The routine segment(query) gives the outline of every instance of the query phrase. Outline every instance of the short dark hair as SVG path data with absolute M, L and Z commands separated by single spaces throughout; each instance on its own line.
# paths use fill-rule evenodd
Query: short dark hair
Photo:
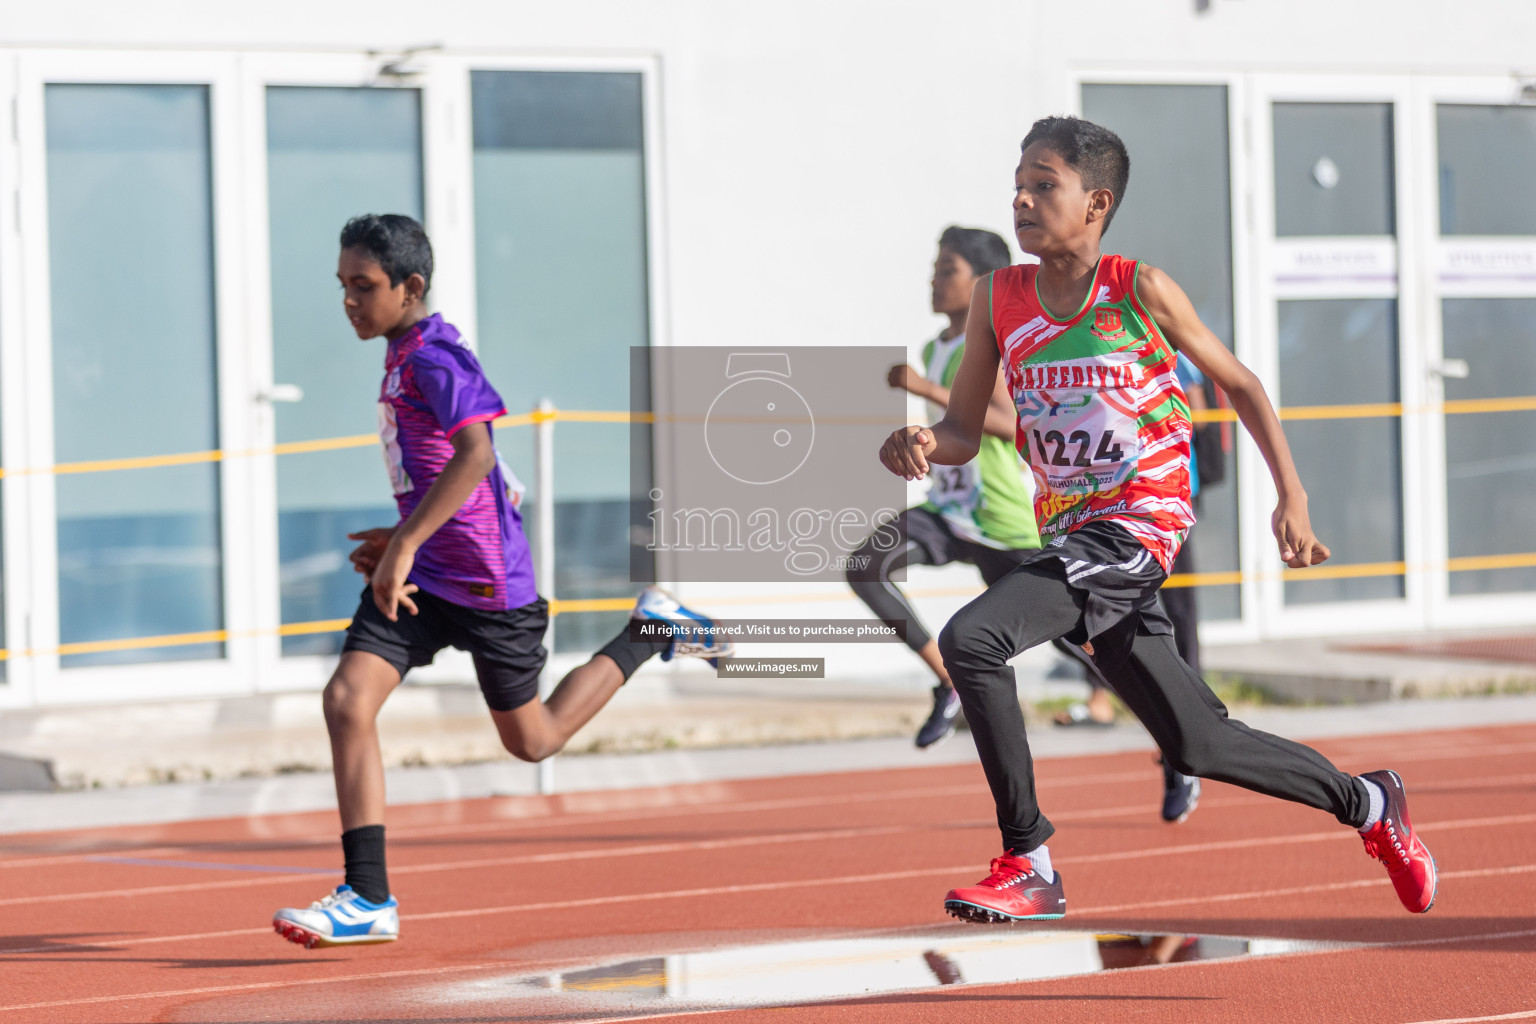
M 974 274 L 980 277 L 1011 264 L 1012 260 L 1008 243 L 999 235 L 989 230 L 949 226 L 942 232 L 939 242 L 940 247 L 951 251 L 965 260 L 971 267 Z
M 1107 231 L 1114 216 L 1122 204 L 1130 172 L 1130 160 L 1124 142 L 1113 132 L 1097 124 L 1072 116 L 1050 116 L 1036 121 L 1021 143 L 1021 152 L 1036 143 L 1042 143 L 1079 171 L 1085 190 L 1107 189 L 1113 194 L 1114 202 L 1105 216 L 1101 233 Z
M 433 270 L 433 255 L 430 241 L 422 225 L 412 217 L 398 214 L 365 214 L 349 220 L 340 233 L 340 248 L 360 248 L 375 260 L 388 277 L 392 286 L 398 286 L 413 274 L 421 274 L 425 283 L 423 294 L 429 289 Z

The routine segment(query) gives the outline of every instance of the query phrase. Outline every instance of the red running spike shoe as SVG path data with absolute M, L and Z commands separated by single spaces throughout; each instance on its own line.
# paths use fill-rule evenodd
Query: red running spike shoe
M 1407 809 L 1405 787 L 1395 771 L 1379 770 L 1359 776 L 1381 786 L 1387 794 L 1384 812 L 1377 824 L 1361 834 L 1366 852 L 1385 865 L 1400 901 L 1411 913 L 1425 913 L 1433 906 L 1437 888 L 1437 866 L 1426 846 L 1411 825 Z
M 1053 881 L 1046 883 L 1027 860 L 1009 851 L 991 861 L 989 875 L 974 886 L 953 889 L 946 895 L 945 910 L 956 918 L 982 923 L 999 923 L 1024 920 L 1054 920 L 1064 917 L 1065 902 L 1060 871 L 1055 872 Z

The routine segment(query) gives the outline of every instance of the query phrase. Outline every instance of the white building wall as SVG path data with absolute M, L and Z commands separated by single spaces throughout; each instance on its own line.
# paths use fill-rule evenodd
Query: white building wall
M 941 324 L 928 310 L 926 284 L 937 233 L 951 222 L 990 228 L 1010 238 L 1008 207 L 1018 140 L 1037 116 L 1077 109 L 1077 74 L 1084 68 L 1125 72 L 1470 75 L 1507 77 L 1512 101 L 1523 69 L 1536 76 L 1536 5 L 1520 0 L 1473 0 L 1453 5 L 1427 0 L 1216 0 L 1201 14 L 1190 0 L 1095 0 L 1050 6 L 1030 0 L 970 0 L 948 3 L 785 0 L 768 5 L 719 0 L 565 0 L 561 3 L 379 0 L 367 5 L 277 0 L 258 5 L 173 2 L 24 4 L 9 0 L 0 11 L 0 61 L 48 49 L 111 51 L 114 62 L 170 51 L 378 55 L 380 61 L 420 47 L 429 69 L 437 54 L 551 61 L 638 56 L 656 61 L 658 98 L 652 233 L 661 258 L 651 269 L 662 290 L 658 345 L 898 344 L 916 350 Z M 906 652 L 891 648 L 841 652 L 828 666 L 867 671 L 909 667 Z M 973 585 L 971 569 L 918 574 L 931 590 Z M 935 597 L 923 607 L 939 621 L 961 598 Z M 857 614 L 852 603 L 825 606 L 828 614 Z M 15 314 L 0 309 L 0 324 L 14 324 Z
M 937 229 L 956 221 L 1008 233 L 1009 174 L 1018 139 L 1036 116 L 1076 108 L 1073 68 L 1503 74 L 1536 67 L 1536 6 L 1519 0 L 1478 0 L 1450 5 L 1434 0 L 1213 0 L 1210 12 L 1197 14 L 1192 0 L 1103 0 L 1049 6 L 1029 0 L 966 0 L 952 3 L 791 0 L 770 5 L 679 0 L 525 2 L 450 0 L 429 4 L 381 0 L 366 5 L 282 0 L 251 6 L 148 0 L 136 3 L 9 3 L 0 23 L 0 42 L 7 46 L 374 51 L 388 53 L 436 43 L 451 51 L 560 56 L 642 54 L 659 56 L 662 72 L 666 229 L 673 344 L 916 342 L 932 324 L 923 287 Z

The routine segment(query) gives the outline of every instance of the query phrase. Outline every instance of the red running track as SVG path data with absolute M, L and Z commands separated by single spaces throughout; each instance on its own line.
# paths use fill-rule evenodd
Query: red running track
M 1155 817 L 1161 778 L 1144 753 L 1040 761 L 1041 796 L 1059 831 L 1050 846 L 1066 885 L 1069 916 L 1052 929 L 1317 940 L 1311 947 L 1277 955 L 1186 962 L 1024 982 L 957 984 L 792 1005 L 788 988 L 757 1008 L 679 1011 L 647 989 L 665 954 L 788 940 L 923 935 L 937 947 L 986 936 L 987 928 L 948 922 L 940 906 L 945 889 L 979 879 L 998 844 L 988 794 L 976 765 L 767 779 L 542 798 L 487 799 L 401 808 L 390 813 L 391 880 L 403 908 L 403 940 L 390 945 L 305 951 L 271 933 L 272 910 L 315 900 L 338 880 L 335 815 L 324 813 L 0 837 L 0 1022 L 430 1022 L 638 1020 L 905 1022 L 909 1021 L 1412 1022 L 1536 1019 L 1536 725 L 1330 740 L 1317 746 L 1348 771 L 1394 766 L 1408 783 L 1414 819 L 1441 865 L 1441 894 L 1430 915 L 1409 916 L 1351 831 L 1321 813 L 1213 783 L 1187 824 L 1167 827 Z M 527 984 L 591 964 L 640 960 L 628 976 L 569 992 Z M 1032 942 L 1043 926 L 1003 930 Z

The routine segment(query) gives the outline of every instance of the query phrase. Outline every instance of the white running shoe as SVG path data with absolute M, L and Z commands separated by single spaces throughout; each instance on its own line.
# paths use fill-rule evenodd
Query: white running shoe
M 287 908 L 278 911 L 273 918 L 274 930 L 290 941 L 310 948 L 349 944 L 379 943 L 397 940 L 399 933 L 398 902 L 392 895 L 382 903 L 373 903 L 363 898 L 348 885 L 343 884 L 307 909 Z
M 682 628 L 682 635 L 674 628 L 672 644 L 660 657 L 664 662 L 676 657 L 695 657 L 707 660 L 713 666 L 718 667 L 719 660 L 734 653 L 734 645 L 728 640 L 717 637 L 713 631 L 716 621 L 683 605 L 673 596 L 657 586 L 648 586 L 640 592 L 631 614 L 631 619 L 663 621 Z

